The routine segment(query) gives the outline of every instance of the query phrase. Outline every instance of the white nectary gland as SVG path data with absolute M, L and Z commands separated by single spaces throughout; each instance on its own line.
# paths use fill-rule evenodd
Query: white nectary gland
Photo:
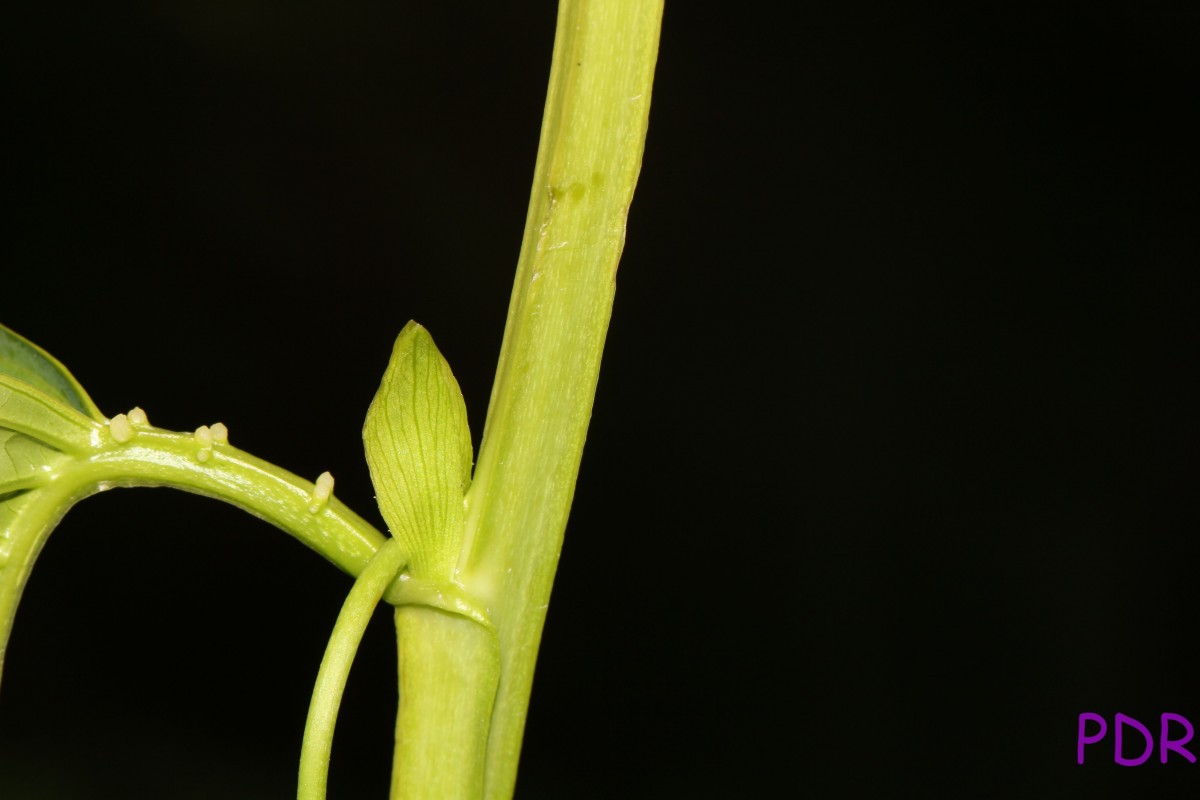
M 134 437 L 135 433 L 128 417 L 124 414 L 119 414 L 109 420 L 109 427 L 110 433 L 114 441 L 118 443 L 124 443 L 129 441 Z
M 318 513 L 327 503 L 332 494 L 334 486 L 334 477 L 327 471 L 322 473 L 317 479 L 314 485 L 314 489 L 308 509 L 310 513 Z
M 213 436 L 210 427 L 201 425 L 194 433 L 194 439 L 199 446 L 197 453 L 197 458 L 202 463 L 208 461 L 212 454 Z

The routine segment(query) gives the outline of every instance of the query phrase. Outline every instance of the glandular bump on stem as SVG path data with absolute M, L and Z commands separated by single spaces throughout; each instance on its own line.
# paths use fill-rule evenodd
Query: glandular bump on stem
M 109 420 L 109 425 L 110 433 L 114 441 L 118 443 L 127 443 L 134 437 L 135 433 L 130 420 L 125 414 L 118 414 Z
M 327 505 L 332 493 L 334 486 L 334 479 L 330 472 L 326 471 L 320 474 L 315 483 L 308 510 L 311 514 L 317 514 Z
M 208 426 L 202 425 L 194 431 L 194 440 L 199 446 L 196 456 L 201 463 L 207 462 L 212 456 L 213 436 L 211 430 Z

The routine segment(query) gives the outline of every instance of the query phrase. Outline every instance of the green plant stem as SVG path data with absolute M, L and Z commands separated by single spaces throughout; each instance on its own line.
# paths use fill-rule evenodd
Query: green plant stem
M 299 769 L 298 800 L 325 800 L 327 789 L 327 782 L 334 730 L 349 671 L 368 623 L 388 586 L 406 563 L 406 555 L 396 540 L 390 539 L 381 547 L 356 580 L 339 614 L 320 666 L 306 722 Z
M 313 512 L 314 484 L 279 467 L 229 445 L 214 445 L 207 460 L 199 460 L 197 443 L 191 434 L 152 429 L 142 431 L 128 444 L 101 449 L 84 462 L 70 465 L 68 480 L 105 489 L 121 486 L 157 487 L 165 486 L 220 499 L 263 519 L 291 535 L 351 575 L 358 575 L 387 538 L 332 495 Z
M 468 502 L 466 535 L 458 572 L 461 582 L 488 607 L 499 636 L 501 675 L 488 743 L 485 797 L 504 800 L 512 796 L 537 650 L 579 466 L 614 295 L 616 269 L 624 241 L 627 214 L 641 164 L 662 13 L 662 0 L 561 0 L 548 93 L 527 222 L 488 416 Z
M 426 606 L 399 606 L 395 611 L 399 668 L 399 702 L 391 798 L 407 800 L 477 800 L 483 793 L 485 756 L 490 721 L 499 675 L 499 657 L 495 631 L 473 620 Z
M 34 492 L 30 492 L 9 503 L 21 503 L 21 515 L 34 515 L 42 522 L 41 526 L 29 526 L 30 535 L 12 537 L 8 543 L 9 549 L 6 563 L 0 570 L 0 678 L 2 678 L 7 648 L 20 599 L 34 564 L 49 534 L 70 506 L 90 493 L 85 487 L 57 484 L 50 484 Z
M 314 484 L 227 444 L 214 444 L 204 462 L 199 457 L 201 447 L 193 435 L 152 428 L 141 429 L 130 442 L 114 443 L 103 425 L 96 424 L 88 452 L 66 461 L 35 490 L 15 501 L 23 504 L 20 514 L 30 534 L 12 537 L 6 565 L 0 571 L 0 670 L 20 596 L 41 550 L 55 524 L 71 505 L 96 492 L 120 486 L 171 487 L 224 500 L 258 516 L 289 533 L 351 575 L 358 575 L 384 542 L 386 537 L 332 496 L 313 513 Z M 426 602 L 444 601 L 451 610 L 469 614 L 463 596 L 425 591 L 419 599 Z M 413 594 L 397 582 L 389 592 L 389 601 Z

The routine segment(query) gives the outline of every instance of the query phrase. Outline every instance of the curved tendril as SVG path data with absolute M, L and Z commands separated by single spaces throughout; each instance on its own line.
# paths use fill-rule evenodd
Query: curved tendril
M 338 712 L 351 665 L 373 612 L 389 586 L 406 563 L 407 557 L 396 540 L 390 539 L 385 542 L 356 579 L 338 616 L 320 666 L 305 726 L 299 770 L 298 800 L 325 800 L 332 740 Z

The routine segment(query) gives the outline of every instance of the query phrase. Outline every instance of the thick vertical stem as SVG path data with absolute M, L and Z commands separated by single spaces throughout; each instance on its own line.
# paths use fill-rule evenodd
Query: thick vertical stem
M 662 12 L 662 0 L 561 0 L 546 107 L 528 217 L 491 404 L 468 504 L 467 528 L 458 578 L 489 610 L 499 637 L 501 675 L 488 743 L 485 797 L 503 800 L 512 796 L 537 651 L 579 466 L 614 295 L 616 270 L 625 236 L 626 218 L 641 164 Z
M 426 606 L 401 606 L 395 612 L 399 661 L 399 706 L 391 797 L 406 800 L 477 800 L 483 794 L 485 753 L 498 676 L 498 659 L 495 632 L 473 620 Z

